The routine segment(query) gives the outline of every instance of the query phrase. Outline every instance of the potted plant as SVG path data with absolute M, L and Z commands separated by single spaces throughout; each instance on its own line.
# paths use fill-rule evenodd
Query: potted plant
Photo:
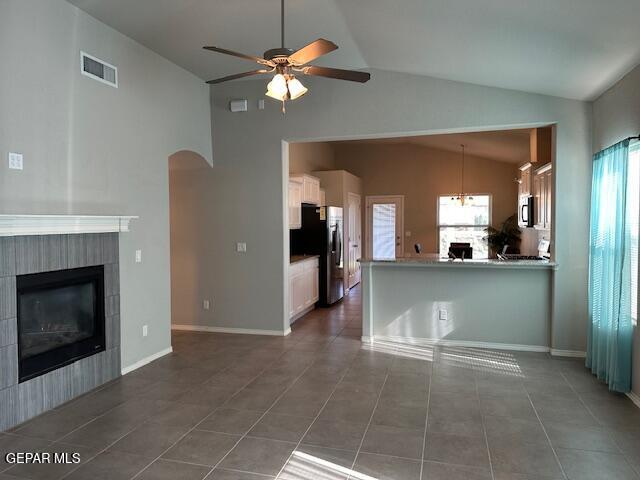
M 517 253 L 519 250 L 519 246 L 521 238 L 521 232 L 518 226 L 517 215 L 513 214 L 504 221 L 499 229 L 490 226 L 485 229 L 487 233 L 486 239 L 493 258 L 498 253 L 503 251 L 504 246 L 508 246 L 510 253 Z

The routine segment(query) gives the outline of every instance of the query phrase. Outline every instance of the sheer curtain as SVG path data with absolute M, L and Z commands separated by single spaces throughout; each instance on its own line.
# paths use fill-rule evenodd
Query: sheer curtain
M 594 155 L 591 203 L 589 278 L 589 321 L 587 355 L 586 364 L 598 378 L 608 383 L 610 391 L 629 392 L 631 385 L 631 361 L 633 328 L 631 314 L 631 272 L 632 224 L 629 220 L 629 195 L 633 190 L 629 184 L 629 141 L 625 140 Z

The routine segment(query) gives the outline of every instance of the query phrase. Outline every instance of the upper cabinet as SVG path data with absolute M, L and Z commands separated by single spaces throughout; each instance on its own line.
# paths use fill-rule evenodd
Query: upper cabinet
M 321 205 L 320 185 L 320 181 L 318 178 L 304 174 L 290 176 L 290 181 L 295 181 L 302 184 L 302 203 L 305 203 L 317 205 Z
M 552 164 L 548 163 L 535 171 L 533 183 L 534 187 L 534 204 L 535 228 L 543 230 L 550 230 L 552 221 L 552 203 L 553 173 Z
M 527 163 L 519 167 L 520 172 L 519 185 L 519 196 L 528 196 L 532 195 L 532 163 Z
M 299 229 L 302 225 L 302 212 L 301 208 L 303 192 L 303 185 L 300 181 L 290 180 L 288 188 L 289 225 L 289 229 Z

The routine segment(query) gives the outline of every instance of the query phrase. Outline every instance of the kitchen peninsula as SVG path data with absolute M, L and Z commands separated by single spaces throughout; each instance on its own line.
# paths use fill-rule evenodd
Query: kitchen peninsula
M 363 340 L 370 343 L 391 342 L 398 344 L 423 345 L 437 344 L 537 351 L 548 351 L 551 322 L 551 291 L 553 271 L 558 267 L 554 262 L 518 260 L 512 261 L 489 260 L 453 261 L 440 259 L 400 258 L 392 261 L 361 261 L 363 305 Z

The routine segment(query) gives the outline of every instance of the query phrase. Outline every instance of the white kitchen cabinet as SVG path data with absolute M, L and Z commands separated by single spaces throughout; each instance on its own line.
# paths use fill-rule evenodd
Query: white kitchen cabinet
M 319 261 L 317 256 L 290 264 L 289 275 L 290 308 L 289 317 L 293 318 L 308 310 L 310 310 L 319 299 Z
M 531 182 L 532 180 L 531 175 L 532 163 L 527 163 L 519 167 L 520 171 L 519 188 L 519 196 L 528 196 L 532 194 L 532 187 Z
M 320 181 L 318 178 L 305 174 L 298 175 L 290 175 L 290 181 L 296 181 L 302 184 L 302 203 L 305 203 L 317 205 L 321 205 L 320 186 Z
M 302 210 L 301 203 L 302 205 L 303 184 L 297 181 L 289 180 L 288 195 L 289 217 L 289 229 L 300 229 L 302 224 Z
M 534 228 L 543 228 L 544 224 L 544 213 L 543 204 L 544 192 L 543 194 L 544 186 L 542 180 L 543 180 L 540 175 L 535 175 L 533 179 L 533 187 L 534 209 Z
M 535 228 L 548 231 L 551 227 L 552 213 L 552 191 L 553 185 L 552 164 L 548 163 L 535 171 L 534 182 L 535 214 L 536 219 Z

